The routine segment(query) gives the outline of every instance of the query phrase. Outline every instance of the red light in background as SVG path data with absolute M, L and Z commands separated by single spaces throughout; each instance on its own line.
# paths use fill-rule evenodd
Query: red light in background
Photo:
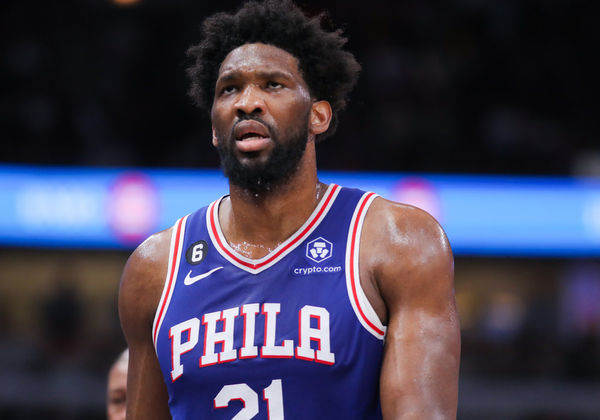
M 137 173 L 127 173 L 117 178 L 110 191 L 108 202 L 108 214 L 109 224 L 119 240 L 130 245 L 135 245 L 153 232 L 156 228 L 159 217 L 159 200 L 156 188 L 148 176 Z
M 142 0 L 111 0 L 113 3 L 119 6 L 127 7 L 135 5 L 142 2 L 140 1 Z
M 443 214 L 441 200 L 434 186 L 425 179 L 416 177 L 402 179 L 393 189 L 393 200 L 398 202 L 412 205 L 426 211 L 434 217 L 437 221 L 441 223 L 443 218 Z

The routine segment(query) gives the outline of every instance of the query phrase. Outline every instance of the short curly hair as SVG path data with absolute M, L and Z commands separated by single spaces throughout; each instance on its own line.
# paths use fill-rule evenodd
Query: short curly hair
M 356 83 L 360 70 L 360 66 L 353 55 L 343 49 L 347 41 L 342 35 L 342 29 L 330 31 L 323 29 L 321 25 L 325 12 L 313 17 L 308 17 L 290 0 L 266 0 L 261 2 L 248 0 L 235 14 L 221 12 L 206 18 L 202 25 L 203 39 L 200 43 L 189 48 L 186 55 L 194 62 L 186 69 L 191 82 L 189 94 L 197 105 L 210 112 L 212 105 L 216 81 L 221 63 L 232 50 L 242 45 L 252 43 L 262 43 L 275 46 L 288 52 L 299 60 L 299 69 L 309 88 L 312 97 L 318 100 L 325 100 L 330 103 L 333 115 L 329 130 L 317 136 L 317 140 L 322 140 L 334 133 L 337 125 L 339 111 L 345 108 L 349 94 Z

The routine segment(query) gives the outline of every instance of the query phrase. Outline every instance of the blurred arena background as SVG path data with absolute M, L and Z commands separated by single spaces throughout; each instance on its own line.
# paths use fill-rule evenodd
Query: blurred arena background
M 463 341 L 459 411 L 460 419 L 590 419 L 600 417 L 600 145 L 598 64 L 599 2 L 579 0 L 453 0 L 442 3 L 426 0 L 355 3 L 325 0 L 298 2 L 308 11 L 330 10 L 331 21 L 344 26 L 352 50 L 364 67 L 361 78 L 335 137 L 319 145 L 318 158 L 325 179 L 376 190 L 386 197 L 410 201 L 433 212 L 447 231 L 456 255 L 456 295 L 462 323 Z M 218 156 L 210 144 L 210 122 L 186 98 L 185 49 L 199 40 L 199 24 L 206 15 L 240 4 L 230 0 L 90 0 L 66 1 L 4 0 L 0 5 L 1 98 L 0 103 L 0 413 L 1 419 L 104 419 L 104 388 L 108 366 L 125 346 L 118 323 L 116 300 L 120 272 L 132 247 L 151 231 L 168 226 L 183 212 L 198 208 L 224 191 L 225 182 L 218 172 Z

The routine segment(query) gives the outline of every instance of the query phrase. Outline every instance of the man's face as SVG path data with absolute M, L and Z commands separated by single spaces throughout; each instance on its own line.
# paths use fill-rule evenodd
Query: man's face
M 230 52 L 221 65 L 217 79 L 211 116 L 213 127 L 213 142 L 218 149 L 224 171 L 231 183 L 252 192 L 265 191 L 284 182 L 295 173 L 303 156 L 309 136 L 308 123 L 312 102 L 308 88 L 298 68 L 298 60 L 287 52 L 274 46 L 257 43 L 243 45 Z
M 111 369 L 108 376 L 107 397 L 107 416 L 108 420 L 125 420 L 126 414 L 126 400 L 127 378 L 127 362 L 121 362 L 116 363 Z

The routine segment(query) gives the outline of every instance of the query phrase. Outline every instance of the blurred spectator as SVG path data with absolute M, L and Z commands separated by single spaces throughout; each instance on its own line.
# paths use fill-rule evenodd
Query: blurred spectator
M 128 349 L 125 349 L 119 356 L 110 369 L 108 377 L 106 404 L 107 420 L 125 420 L 126 416 L 126 403 L 127 377 L 129 354 Z

